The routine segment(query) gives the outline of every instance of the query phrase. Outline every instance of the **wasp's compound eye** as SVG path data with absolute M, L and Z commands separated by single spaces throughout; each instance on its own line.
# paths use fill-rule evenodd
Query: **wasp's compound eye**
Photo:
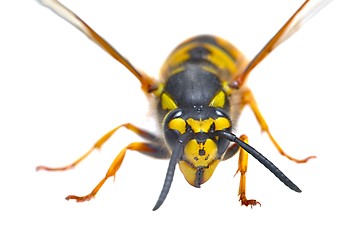
M 176 109 L 168 113 L 164 120 L 164 132 L 166 141 L 171 149 L 175 146 L 176 142 L 180 135 L 184 134 L 186 131 L 187 122 L 182 118 L 181 119 L 182 113 L 183 115 L 182 110 L 178 109 Z

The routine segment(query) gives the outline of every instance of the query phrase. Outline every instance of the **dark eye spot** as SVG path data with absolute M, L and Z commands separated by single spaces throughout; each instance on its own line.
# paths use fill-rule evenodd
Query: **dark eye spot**
M 200 156 L 204 156 L 206 153 L 204 149 L 199 149 L 199 154 Z

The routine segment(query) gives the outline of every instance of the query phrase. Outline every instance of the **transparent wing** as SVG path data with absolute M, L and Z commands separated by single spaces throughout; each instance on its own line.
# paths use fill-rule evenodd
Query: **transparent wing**
M 247 77 L 252 70 L 266 57 L 276 48 L 285 41 L 291 36 L 305 23 L 319 11 L 333 0 L 306 0 L 300 7 L 273 37 L 261 50 L 252 60 L 241 74 L 238 75 L 231 83 L 231 87 L 237 88 L 243 85 Z
M 138 70 L 126 59 L 118 52 L 104 39 L 98 34 L 72 11 L 58 1 L 56 0 L 37 0 L 40 4 L 50 9 L 56 14 L 74 26 L 87 36 L 90 39 L 98 45 L 115 59 L 126 67 L 129 71 L 135 75 L 137 79 L 141 82 L 143 90 L 147 92 L 151 90 L 155 84 L 154 80 L 150 78 L 142 72 Z

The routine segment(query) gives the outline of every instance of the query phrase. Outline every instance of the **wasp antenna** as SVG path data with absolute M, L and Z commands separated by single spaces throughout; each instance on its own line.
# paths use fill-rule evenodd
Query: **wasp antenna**
M 168 167 L 166 175 L 162 189 L 158 199 L 153 209 L 153 211 L 157 210 L 163 203 L 165 200 L 169 192 L 173 179 L 176 165 L 178 161 L 179 161 L 183 154 L 183 148 L 190 138 L 192 137 L 193 133 L 189 131 L 185 133 L 178 139 L 177 144 L 174 149 L 171 156 Z
M 296 191 L 297 192 L 301 192 L 301 190 L 280 170 L 270 161 L 258 151 L 248 144 L 241 140 L 233 134 L 229 132 L 223 131 L 216 131 L 215 134 L 220 137 L 222 137 L 229 140 L 229 141 L 237 143 L 238 145 L 250 154 L 268 169 L 282 182 L 292 190 Z

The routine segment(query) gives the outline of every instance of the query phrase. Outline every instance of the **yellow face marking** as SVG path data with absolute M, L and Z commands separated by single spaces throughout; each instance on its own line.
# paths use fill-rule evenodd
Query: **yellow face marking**
M 186 129 L 186 123 L 184 119 L 180 118 L 175 118 L 170 121 L 168 125 L 170 129 L 178 130 L 181 134 L 185 133 Z
M 212 175 L 213 175 L 214 171 L 215 170 L 217 166 L 220 161 L 221 160 L 215 160 L 210 163 L 208 168 L 204 169 L 204 173 L 202 181 L 202 183 L 204 183 L 209 180 Z
M 197 169 L 192 166 L 188 163 L 184 161 L 180 161 L 179 163 L 179 167 L 184 176 L 186 180 L 190 185 L 195 186 L 196 175 Z M 209 164 L 207 168 L 204 168 L 204 170 L 202 180 L 200 184 L 202 184 L 209 180 L 217 166 L 220 161 L 218 160 L 214 160 Z
M 164 93 L 161 95 L 162 109 L 165 110 L 172 110 L 177 108 L 177 106 L 173 99 L 168 95 L 169 94 Z
M 179 165 L 180 169 L 188 183 L 195 186 L 196 182 L 196 174 L 199 167 L 203 167 L 203 176 L 200 183 L 201 184 L 207 181 L 212 175 L 216 167 L 219 162 L 216 158 L 217 151 L 217 147 L 214 141 L 210 139 L 206 139 L 208 140 L 204 143 L 199 143 L 195 140 L 190 140 L 185 147 L 184 152 L 186 159 L 189 162 L 183 161 L 179 161 Z
M 203 143 L 196 142 L 198 141 L 194 139 L 188 142 L 185 147 L 184 152 L 186 159 L 196 167 L 202 166 L 206 167 L 212 161 L 216 158 L 217 151 L 217 147 L 214 141 L 210 139 L 208 139 Z
M 188 183 L 193 186 L 195 185 L 196 171 L 198 171 L 194 168 L 188 163 L 182 160 L 178 162 L 179 166 L 179 167 L 185 178 Z
M 219 91 L 214 97 L 209 104 L 210 108 L 211 107 L 223 108 L 225 104 L 226 98 L 226 93 L 225 95 L 224 91 Z
M 190 140 L 184 147 L 184 160 L 179 161 L 179 165 L 180 169 L 188 183 L 194 186 L 197 186 L 207 181 L 212 175 L 217 165 L 221 161 L 217 159 L 218 151 L 218 147 L 216 143 L 213 139 L 208 138 L 204 141 L 198 141 L 195 139 Z M 219 117 L 216 119 L 210 118 L 203 120 L 197 120 L 190 118 L 185 121 L 180 118 L 174 119 L 169 123 L 172 124 L 172 129 L 176 129 L 182 132 L 185 131 L 187 124 L 190 126 L 194 133 L 205 132 L 203 133 L 208 133 L 213 123 L 216 131 L 226 129 L 231 126 L 229 119 L 224 117 Z
M 231 126 L 230 122 L 227 118 L 223 117 L 220 117 L 216 119 L 209 118 L 204 120 L 197 120 L 190 118 L 186 121 L 188 124 L 192 129 L 194 133 L 204 132 L 207 133 L 210 129 L 212 124 L 214 123 L 215 125 L 215 129 L 216 131 L 226 129 L 230 127 Z
M 215 119 L 214 124 L 215 122 L 215 131 L 217 131 L 229 128 L 231 126 L 230 122 L 227 118 L 223 117 L 218 117 L 220 118 Z
M 194 133 L 205 132 L 206 134 L 209 130 L 211 126 L 214 121 L 215 120 L 211 118 L 204 120 L 197 120 L 190 118 L 187 121 L 187 122 L 192 129 Z

